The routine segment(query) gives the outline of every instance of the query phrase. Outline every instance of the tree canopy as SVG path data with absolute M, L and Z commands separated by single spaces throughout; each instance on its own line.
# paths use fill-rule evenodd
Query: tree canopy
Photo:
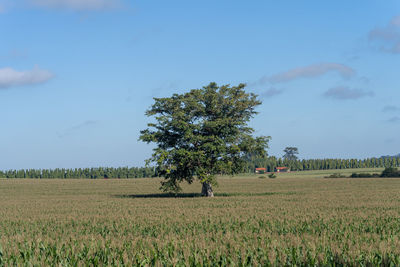
M 296 147 L 286 147 L 284 150 L 284 154 L 283 158 L 290 161 L 294 161 L 298 159 L 297 156 L 299 152 L 298 153 L 298 148 Z
M 227 85 L 219 86 L 215 83 L 211 83 L 200 89 L 193 89 L 186 93 L 180 94 L 174 94 L 170 97 L 162 98 L 154 98 L 154 103 L 146 113 L 147 116 L 154 117 L 155 122 L 147 124 L 149 128 L 142 131 L 139 139 L 148 143 L 155 143 L 156 147 L 148 163 L 154 162 L 160 174 L 165 177 L 161 187 L 163 191 L 176 192 L 181 191 L 180 182 L 185 181 L 192 183 L 196 177 L 202 184 L 202 195 L 213 196 L 212 185 L 216 184 L 215 174 L 234 174 L 242 171 L 245 164 L 246 155 L 253 154 L 260 156 L 266 156 L 266 151 L 270 137 L 264 136 L 252 137 L 254 130 L 248 126 L 248 122 L 256 113 L 255 108 L 261 103 L 256 94 L 245 92 L 245 83 L 234 86 Z

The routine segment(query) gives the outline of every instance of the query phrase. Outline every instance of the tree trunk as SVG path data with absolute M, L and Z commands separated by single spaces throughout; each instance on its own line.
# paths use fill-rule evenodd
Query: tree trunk
M 207 182 L 203 182 L 202 185 L 202 190 L 201 195 L 207 197 L 214 197 L 214 192 L 213 194 L 212 186 L 211 184 Z

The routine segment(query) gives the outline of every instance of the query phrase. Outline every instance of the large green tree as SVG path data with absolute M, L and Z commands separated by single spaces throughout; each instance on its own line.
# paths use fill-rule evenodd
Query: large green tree
M 154 98 L 154 103 L 146 113 L 147 116 L 154 116 L 155 122 L 147 124 L 149 128 L 142 131 L 139 139 L 145 142 L 156 144 L 152 156 L 147 162 L 156 164 L 159 174 L 165 178 L 161 186 L 162 190 L 168 192 L 177 192 L 181 191 L 180 182 L 185 181 L 191 183 L 197 178 L 202 184 L 202 196 L 213 196 L 212 185 L 216 185 L 215 174 L 234 174 L 242 171 L 245 166 L 245 158 L 249 153 L 261 156 L 266 156 L 266 151 L 270 137 L 265 136 L 257 137 L 251 136 L 254 130 L 248 126 L 249 120 L 256 114 L 255 107 L 261 104 L 256 95 L 245 91 L 245 83 L 234 86 L 227 85 L 219 86 L 215 83 L 211 83 L 200 89 L 194 89 L 182 94 L 174 94 L 170 97 L 162 98 Z

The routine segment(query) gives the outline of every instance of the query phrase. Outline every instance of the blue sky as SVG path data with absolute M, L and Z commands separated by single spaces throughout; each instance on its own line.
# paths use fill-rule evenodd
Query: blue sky
M 249 91 L 259 94 L 264 104 L 258 108 L 259 114 L 250 122 L 258 135 L 272 135 L 269 155 L 281 156 L 285 146 L 298 146 L 301 158 L 361 158 L 400 153 L 400 1 L 135 1 L 113 0 L 0 0 L 0 165 L 0 169 L 114 166 L 142 166 L 151 153 L 152 146 L 137 141 L 140 132 L 149 120 L 143 113 L 152 103 L 152 97 L 168 96 L 205 85 L 212 81 L 222 84 L 247 83 Z

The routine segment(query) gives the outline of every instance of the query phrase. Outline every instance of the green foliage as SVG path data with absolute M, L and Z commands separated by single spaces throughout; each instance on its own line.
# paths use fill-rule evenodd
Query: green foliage
M 358 181 L 334 179 L 330 181 L 306 177 L 294 180 L 280 179 L 270 182 L 255 178 L 244 177 L 236 179 L 220 179 L 219 199 L 214 203 L 202 198 L 179 200 L 172 198 L 133 199 L 114 197 L 122 193 L 131 194 L 158 193 L 150 190 L 159 182 L 153 179 L 117 180 L 108 181 L 66 180 L 46 180 L 42 181 L 20 180 L 1 181 L 0 230 L 0 266 L 400 266 L 400 220 L 396 215 L 400 213 L 398 186 L 398 181 L 393 179 L 365 179 Z M 191 193 L 196 191 L 195 185 L 184 185 Z
M 368 173 L 354 173 L 349 177 L 354 178 L 374 178 L 378 177 L 387 178 L 393 178 L 400 177 L 400 171 L 395 168 L 391 167 L 388 167 L 383 170 L 381 174 L 375 173 L 372 174 Z
M 391 167 L 387 168 L 384 168 L 386 169 L 382 172 L 381 177 L 400 177 L 400 171 L 395 168 Z
M 270 178 L 276 178 L 277 176 L 276 177 L 275 173 L 272 173 L 267 176 Z
M 380 177 L 380 174 L 376 173 L 370 174 L 372 173 L 352 173 L 350 177 L 351 178 L 373 178 Z
M 200 266 L 325 266 L 398 266 L 400 262 L 400 255 L 384 252 L 377 252 L 367 257 L 361 253 L 357 259 L 349 258 L 347 250 L 340 252 L 328 247 L 324 249 L 320 244 L 313 249 L 303 245 L 299 246 L 290 245 L 280 251 L 273 248 L 272 240 L 268 240 L 268 247 L 260 247 L 256 249 L 241 250 L 237 248 L 229 248 L 224 250 L 213 247 L 209 252 L 205 250 L 200 250 L 195 244 L 186 249 L 182 245 L 170 242 L 160 247 L 155 243 L 142 246 L 125 243 L 122 248 L 114 248 L 108 242 L 103 247 L 95 243 L 85 244 L 78 248 L 72 248 L 64 245 L 50 244 L 43 242 L 32 242 L 19 247 L 19 255 L 8 257 L 5 262 L 9 266 Z M 132 257 L 126 259 L 123 254 L 128 254 Z M 210 228 L 210 231 L 215 231 L 215 228 Z M 129 249 L 133 250 L 127 253 Z
M 246 164 L 244 172 L 253 174 L 256 167 L 265 167 L 268 172 L 272 172 L 276 166 L 288 166 L 292 171 L 313 170 L 323 170 L 365 168 L 377 168 L 400 167 L 400 157 L 370 158 L 361 160 L 353 159 L 309 159 L 290 161 L 274 157 L 259 157 L 246 155 Z M 159 176 L 158 170 L 152 167 L 134 167 L 130 168 L 126 167 L 113 168 L 105 167 L 97 168 L 85 168 L 63 169 L 36 169 L 0 171 L 0 178 L 29 178 L 38 179 L 57 178 L 61 179 L 80 178 L 88 179 L 109 178 L 134 178 L 155 177 Z
M 289 167 L 292 171 L 315 170 L 323 170 L 363 168 L 375 168 L 400 167 L 400 158 L 398 157 L 375 158 L 359 159 L 314 159 L 292 160 L 288 160 L 280 158 L 273 157 L 259 157 L 251 155 L 247 155 L 247 161 L 246 172 L 250 173 L 254 173 L 254 169 L 258 167 L 263 167 L 267 169 L 267 172 L 273 172 L 276 166 L 284 166 Z
M 284 153 L 285 153 L 283 157 L 285 160 L 294 161 L 298 159 L 297 156 L 299 152 L 298 153 L 298 148 L 296 147 L 287 147 L 284 149 Z
M 129 167 L 111 168 L 107 168 L 101 167 L 99 168 L 91 168 L 59 169 L 42 169 L 16 170 L 0 171 L 0 178 L 22 178 L 43 179 L 58 178 L 62 179 L 79 178 L 88 179 L 111 178 L 132 178 L 155 177 L 158 175 L 154 168 L 144 167 L 139 168 L 137 167 L 127 168 Z
M 155 163 L 160 174 L 166 178 L 161 187 L 163 191 L 177 192 L 181 190 L 180 184 L 183 180 L 191 184 L 196 176 L 204 184 L 215 184 L 215 174 L 235 174 L 243 171 L 246 164 L 246 154 L 252 154 L 265 158 L 269 137 L 262 136 L 254 138 L 252 134 L 254 130 L 247 125 L 248 121 L 256 114 L 255 107 L 261 104 L 256 95 L 244 91 L 245 85 L 231 86 L 227 85 L 219 86 L 215 83 L 211 83 L 201 89 L 195 89 L 183 94 L 175 94 L 171 97 L 161 98 L 154 98 L 155 102 L 145 114 L 155 118 L 156 122 L 147 124 L 149 128 L 141 131 L 140 140 L 149 143 L 155 143 L 156 147 L 152 156 L 148 161 Z

